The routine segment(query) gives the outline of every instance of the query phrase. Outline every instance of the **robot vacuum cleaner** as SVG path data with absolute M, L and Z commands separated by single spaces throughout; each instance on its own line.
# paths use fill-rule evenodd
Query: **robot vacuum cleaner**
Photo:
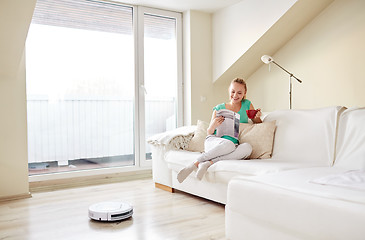
M 101 221 L 117 221 L 121 220 L 126 219 L 132 216 L 133 212 L 133 207 L 127 203 L 119 201 L 111 201 L 109 202 L 102 202 L 94 204 L 89 207 L 89 217 L 94 220 Z

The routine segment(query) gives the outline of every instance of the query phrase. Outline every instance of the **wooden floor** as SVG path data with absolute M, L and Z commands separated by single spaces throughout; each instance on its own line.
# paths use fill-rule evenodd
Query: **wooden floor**
M 124 182 L 46 192 L 34 193 L 32 198 L 0 203 L 0 239 L 19 239 L 24 240 L 31 239 L 37 240 L 50 239 L 54 240 L 61 239 L 89 240 L 94 239 L 102 240 L 117 239 L 202 239 L 225 239 L 224 210 L 224 205 L 216 203 L 181 192 L 171 193 L 155 188 L 151 179 L 143 179 Z M 133 205 L 134 209 L 133 217 L 125 221 L 113 222 L 99 222 L 88 219 L 88 207 L 92 204 L 103 201 L 111 200 L 123 200 Z

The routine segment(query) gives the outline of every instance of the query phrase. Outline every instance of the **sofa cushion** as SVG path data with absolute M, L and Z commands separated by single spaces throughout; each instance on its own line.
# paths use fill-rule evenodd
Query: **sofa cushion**
M 297 239 L 363 239 L 365 232 L 363 225 L 363 221 L 365 213 L 365 196 L 363 191 L 352 190 L 340 187 L 326 186 L 310 183 L 311 180 L 319 177 L 337 173 L 345 170 L 333 167 L 301 169 L 281 172 L 276 174 L 270 174 L 258 177 L 246 178 L 235 178 L 229 183 L 226 210 L 227 214 L 226 217 L 230 218 L 231 213 L 236 213 L 258 223 L 263 224 L 269 228 L 273 228 L 277 231 L 283 232 Z M 259 239 L 259 233 L 252 233 L 256 236 L 245 236 L 251 239 Z M 243 225 L 241 229 L 243 235 L 245 230 Z
M 311 182 L 314 183 L 324 185 L 328 185 L 341 187 L 350 188 L 357 190 L 361 190 L 365 192 L 365 171 L 359 170 L 348 170 L 350 171 L 342 172 L 337 174 L 333 174 L 318 178 L 312 180 Z
M 220 161 L 211 166 L 208 170 L 209 178 L 213 179 L 217 182 L 228 183 L 233 178 L 239 176 L 260 176 L 265 174 L 276 173 L 286 170 L 298 169 L 303 168 L 308 168 L 317 166 L 316 163 L 310 161 L 306 162 L 295 162 L 285 161 L 266 159 L 260 160 L 230 160 Z
M 333 164 L 334 157 L 335 141 L 336 127 L 338 115 L 343 109 L 343 107 L 329 107 L 327 108 L 323 108 L 311 110 L 287 110 L 277 111 L 270 113 L 264 118 L 264 122 L 276 120 L 276 129 L 272 157 L 274 159 L 279 159 L 282 161 L 294 161 L 301 162 L 312 161 L 317 163 L 317 166 L 329 166 Z
M 214 164 L 208 168 L 205 179 L 214 182 L 227 183 L 234 177 L 242 175 L 247 176 L 254 176 L 261 175 L 269 173 L 276 173 L 284 170 L 288 170 L 292 169 L 312 167 L 316 166 L 315 162 L 310 161 L 306 162 L 294 162 L 266 159 L 260 160 L 223 160 L 218 162 Z M 165 155 L 165 159 L 167 163 L 169 168 L 176 172 L 180 171 L 184 167 L 196 161 L 200 154 L 201 153 L 196 152 L 192 152 L 181 150 L 170 150 Z
M 338 133 L 338 138 L 336 146 L 336 159 L 334 165 L 338 167 L 344 168 L 349 170 L 353 170 L 358 169 L 365 170 L 365 108 L 352 108 L 346 110 L 341 114 L 339 122 Z
M 314 183 L 315 180 L 328 176 L 335 175 L 342 173 L 346 173 L 348 170 L 336 167 L 314 167 L 312 168 L 307 168 L 297 169 L 279 172 L 280 173 L 267 174 L 246 179 L 243 181 L 256 182 L 262 184 L 280 188 L 293 192 L 312 195 L 328 199 L 334 199 L 343 201 L 360 203 L 365 205 L 365 196 L 364 191 L 356 190 L 346 187 L 335 186 L 329 185 L 325 185 Z
M 275 121 L 267 121 L 267 122 L 256 124 L 241 123 L 240 125 L 239 144 L 245 143 L 249 143 L 252 147 L 252 152 L 249 159 L 259 159 L 270 158 L 271 156 L 274 138 L 275 129 L 276 129 Z
M 167 163 L 169 168 L 177 172 L 181 170 L 183 168 L 196 161 L 197 159 L 201 154 L 200 152 L 194 152 L 183 150 L 169 150 L 165 155 L 165 160 Z

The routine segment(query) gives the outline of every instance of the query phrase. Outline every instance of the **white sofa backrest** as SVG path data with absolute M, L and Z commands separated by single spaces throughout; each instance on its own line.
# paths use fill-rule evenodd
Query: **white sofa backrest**
M 351 108 L 346 110 L 342 113 L 340 117 L 338 131 L 336 147 L 336 157 L 335 161 L 334 166 L 344 168 L 350 170 L 360 169 L 361 170 L 365 170 L 365 108 Z
M 273 160 L 303 162 L 314 162 L 320 166 L 332 166 L 334 159 L 336 130 L 339 113 L 343 111 L 344 107 L 331 107 L 308 110 L 285 110 L 275 111 L 269 114 L 264 118 L 264 122 L 276 120 L 277 129 L 276 129 L 272 157 Z

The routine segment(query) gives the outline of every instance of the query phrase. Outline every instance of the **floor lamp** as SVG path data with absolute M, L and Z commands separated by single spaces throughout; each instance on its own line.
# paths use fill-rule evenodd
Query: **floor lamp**
M 261 58 L 262 62 L 264 62 L 266 64 L 272 63 L 276 65 L 287 73 L 289 74 L 289 104 L 291 110 L 292 108 L 292 78 L 294 78 L 300 83 L 302 83 L 302 81 L 296 77 L 291 73 L 277 63 L 276 63 L 272 57 L 267 55 L 263 55 Z

